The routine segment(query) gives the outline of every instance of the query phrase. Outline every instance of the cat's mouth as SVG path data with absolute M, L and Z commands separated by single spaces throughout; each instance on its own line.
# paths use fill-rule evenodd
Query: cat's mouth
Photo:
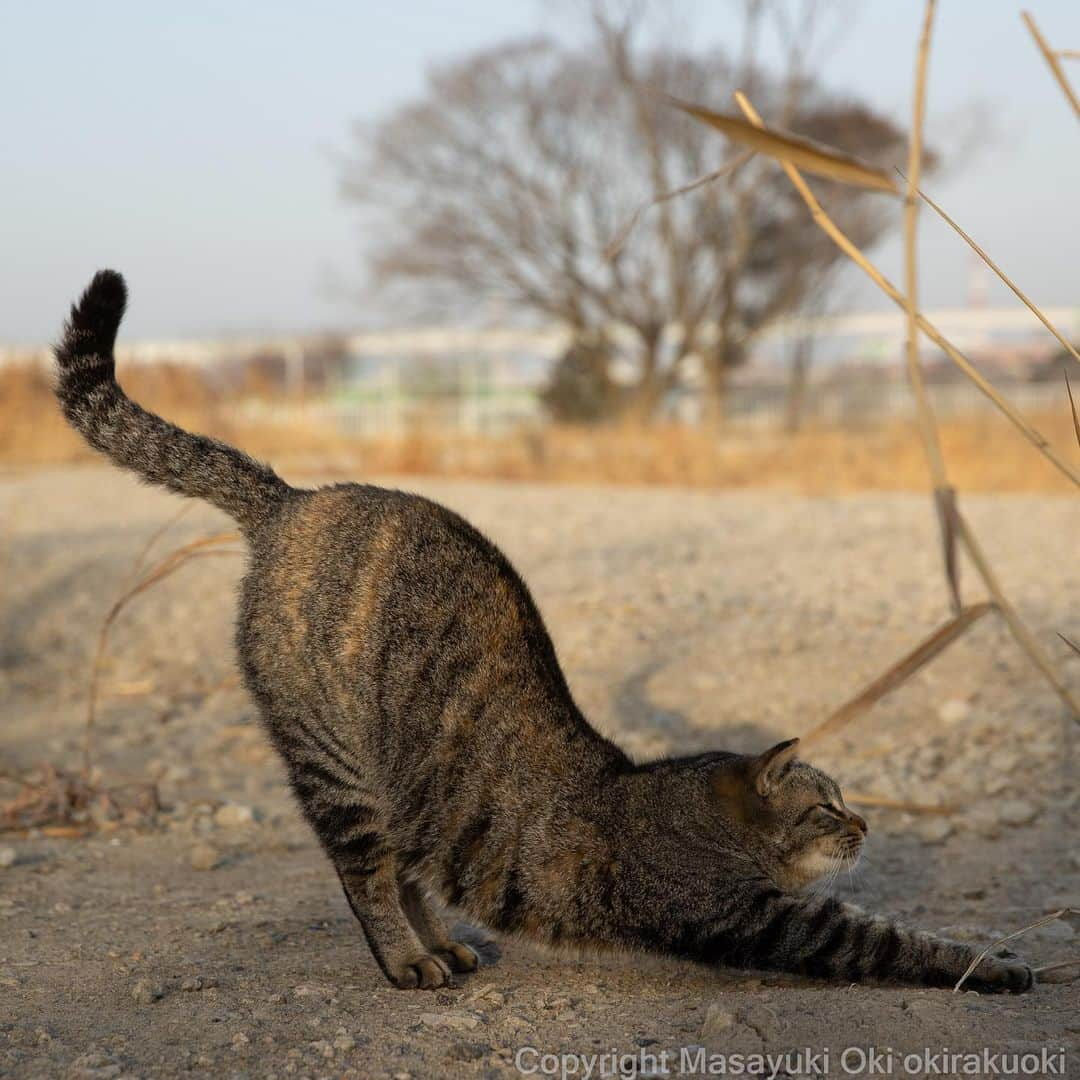
M 854 870 L 861 857 L 863 845 L 862 836 L 848 835 L 804 853 L 789 867 L 790 887 L 801 888 L 821 880 L 829 880 L 836 877 L 843 870 Z
M 853 866 L 860 860 L 865 839 L 860 835 L 848 834 L 835 843 L 834 857 L 842 863 Z

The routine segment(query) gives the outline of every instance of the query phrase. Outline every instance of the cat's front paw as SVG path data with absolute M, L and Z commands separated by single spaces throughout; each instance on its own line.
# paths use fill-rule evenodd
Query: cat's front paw
M 1004 955 L 989 955 L 982 960 L 965 982 L 962 988 L 989 993 L 1024 993 L 1032 989 L 1035 983 L 1033 971 L 1027 964 L 1011 953 Z
M 452 983 L 451 971 L 443 960 L 429 953 L 421 953 L 410 956 L 396 964 L 388 964 L 385 969 L 388 979 L 399 989 L 436 989 Z

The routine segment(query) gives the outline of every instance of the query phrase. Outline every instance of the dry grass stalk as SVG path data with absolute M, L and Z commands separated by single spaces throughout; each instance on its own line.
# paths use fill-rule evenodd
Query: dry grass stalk
M 100 627 L 90 681 L 83 747 L 83 768 L 76 774 L 47 764 L 26 777 L 0 769 L 0 778 L 16 784 L 20 789 L 14 798 L 0 802 L 0 832 L 37 829 L 53 837 L 83 837 L 96 828 L 112 827 L 116 821 L 136 824 L 152 818 L 159 808 L 157 785 L 142 780 L 106 787 L 97 782 L 93 768 L 93 736 L 106 646 L 111 625 L 131 600 L 172 574 L 194 558 L 243 553 L 238 550 L 227 550 L 222 547 L 239 539 L 238 534 L 225 533 L 206 536 L 176 548 L 139 576 L 154 545 L 187 511 L 186 505 L 152 534 L 139 553 L 120 596 L 114 602 Z
M 1080 118 L 1080 101 L 1072 88 L 1055 52 L 1043 36 L 1031 14 L 1025 11 L 1022 17 L 1037 46 L 1042 53 L 1051 71 L 1078 118 Z
M 908 680 L 927 663 L 939 654 L 991 609 L 992 604 L 980 603 L 966 608 L 923 641 L 912 651 L 871 682 L 865 689 L 807 732 L 801 738 L 803 745 L 834 734 L 860 716 L 884 696 Z
M 930 473 L 942 542 L 943 561 L 954 613 L 958 615 L 962 607 L 955 539 L 955 490 L 950 486 L 942 453 L 936 420 L 926 388 L 919 354 L 918 303 L 918 264 L 917 231 L 919 205 L 916 195 L 921 174 L 928 57 L 936 0 L 927 0 L 917 54 L 911 130 L 908 151 L 908 174 L 905 201 L 904 234 L 905 288 L 907 321 L 906 364 L 908 378 L 915 400 L 918 426 Z
M 959 562 L 957 554 L 957 541 L 956 518 L 958 512 L 956 490 L 950 484 L 942 487 L 935 487 L 933 493 L 941 540 L 944 570 L 954 615 L 959 614 L 963 606 L 961 596 Z
M 959 992 L 965 982 L 983 959 L 993 950 L 1033 930 L 1049 924 L 1059 919 L 1067 921 L 1071 923 L 1080 917 L 1080 909 L 1074 908 L 1064 908 L 1049 914 L 1032 923 L 1017 930 L 989 944 L 976 956 L 953 988 L 954 993 Z M 1074 961 L 1068 961 L 1063 965 L 1053 964 L 1041 969 L 1036 969 L 1036 976 L 1042 971 L 1052 970 L 1062 966 L 1069 966 Z
M 1029 424 L 966 357 L 949 342 L 921 312 L 916 312 L 919 329 L 945 352 L 949 357 L 979 389 L 1009 420 L 1024 437 L 1076 485 L 1080 488 L 1080 471 L 1062 458 L 1043 435 Z M 904 296 L 839 228 L 824 210 L 795 166 L 782 160 L 781 165 L 808 207 L 814 220 L 844 253 L 864 271 L 893 302 L 906 311 L 908 305 Z M 754 125 L 764 125 L 760 117 L 744 94 L 736 92 L 736 100 Z
M 1059 632 L 1059 637 L 1074 651 L 1080 656 L 1080 646 L 1065 635 Z
M 1080 724 L 1080 706 L 1055 673 L 1049 660 L 1005 596 L 986 558 L 973 533 L 959 513 L 954 513 L 957 530 L 1015 638 L 1073 713 Z M 1027 424 L 982 376 L 923 316 L 918 315 L 919 328 L 945 351 L 1002 410 L 1037 448 L 1080 487 L 1080 474 L 1056 454 L 1041 435 Z M 824 211 L 796 168 L 790 162 L 781 161 L 783 168 L 803 198 L 817 223 L 898 305 L 908 309 L 908 302 L 847 237 Z M 761 124 L 762 120 L 744 94 L 737 92 L 735 98 L 752 123 Z
M 49 836 L 61 838 L 80 838 L 97 828 L 108 827 L 115 822 L 138 824 L 150 821 L 160 808 L 156 784 L 138 782 L 103 788 L 85 775 L 73 773 L 46 764 L 26 777 L 6 776 L 21 788 L 15 797 L 0 803 L 0 832 L 22 833 L 34 828 Z
M 1078 446 L 1080 446 L 1080 415 L 1078 415 L 1077 407 L 1072 393 L 1070 381 L 1066 372 L 1065 377 L 1067 392 L 1070 406 L 1073 424 L 1077 439 Z
M 127 580 L 132 582 L 138 576 L 151 552 L 159 540 L 177 524 L 193 507 L 194 503 L 186 500 L 180 507 L 177 512 L 167 519 L 150 535 L 134 561 L 130 574 Z
M 980 245 L 937 203 L 921 189 L 918 194 L 968 245 L 979 257 L 1043 324 L 1073 358 L 1080 362 L 1080 354 L 1068 340 L 1060 333 L 1039 308 L 1001 269 Z M 917 184 L 914 179 L 910 182 L 912 187 L 917 188 Z
M 957 512 L 956 519 L 957 531 L 964 546 L 980 574 L 993 600 L 1018 644 L 1041 672 L 1073 714 L 1075 719 L 1080 723 L 1080 703 L 1070 692 L 1058 676 L 1050 659 L 1025 625 L 1003 591 L 991 566 L 974 533 L 963 516 Z
M 686 102 L 665 94 L 663 99 L 670 105 L 720 131 L 729 138 L 745 145 L 751 149 L 782 161 L 792 163 L 812 174 L 849 184 L 898 195 L 897 184 L 886 171 L 866 164 L 851 156 L 802 138 L 770 129 L 756 123 L 749 123 L 736 117 L 719 113 L 702 106 Z
M 93 739 L 99 695 L 102 669 L 110 628 L 129 602 L 146 590 L 170 576 L 191 560 L 204 557 L 242 554 L 241 550 L 206 550 L 235 542 L 240 537 L 234 533 L 221 533 L 200 538 L 173 550 L 136 581 L 122 592 L 110 608 L 99 629 L 94 661 L 92 666 L 84 731 L 83 764 L 84 776 L 89 777 L 92 768 L 93 752 Z M 154 542 L 181 514 L 177 515 L 155 534 L 137 559 L 135 573 L 128 578 L 129 583 L 137 573 Z
M 957 807 L 946 804 L 927 804 L 893 799 L 888 797 L 856 792 L 851 792 L 844 795 L 844 802 L 852 805 L 882 808 L 917 814 L 946 815 L 956 813 Z
M 1052 963 L 1035 969 L 1035 976 L 1040 979 L 1049 974 L 1070 968 L 1080 968 L 1080 957 L 1076 957 L 1068 960 Z
M 755 151 L 746 149 L 717 169 L 673 190 L 662 193 L 642 203 L 631 216 L 617 231 L 604 250 L 604 258 L 609 261 L 617 257 L 622 250 L 631 234 L 647 211 L 655 206 L 694 191 L 699 188 L 733 173 L 754 156 Z

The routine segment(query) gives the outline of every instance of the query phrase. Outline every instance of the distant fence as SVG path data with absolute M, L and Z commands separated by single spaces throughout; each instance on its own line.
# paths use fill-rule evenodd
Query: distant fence
M 351 436 L 397 437 L 414 430 L 452 431 L 491 436 L 546 422 L 539 395 L 553 361 L 568 345 L 566 333 L 557 329 L 430 328 L 375 331 L 338 336 L 333 359 L 327 367 L 326 338 L 124 343 L 117 352 L 121 365 L 177 363 L 218 376 L 273 357 L 274 385 L 283 397 L 272 404 L 251 400 L 236 406 L 242 414 L 270 422 L 303 420 Z M 800 336 L 813 335 L 815 360 L 797 412 L 803 421 L 847 426 L 910 416 L 911 401 L 900 363 L 904 330 L 903 313 L 882 312 L 779 321 L 761 338 L 753 362 L 735 372 L 724 403 L 731 425 L 747 428 L 780 428 L 791 413 L 785 360 Z M 1047 355 L 1056 347 L 1024 309 L 932 311 L 933 320 L 982 365 L 991 358 L 990 378 L 1023 413 L 1065 408 L 1062 386 L 1056 382 L 1031 382 L 1022 377 L 1022 356 Z M 970 383 L 959 379 L 934 383 L 929 389 L 936 411 L 944 418 L 968 415 L 992 407 Z M 663 406 L 670 420 L 699 424 L 705 411 L 700 373 L 671 394 Z M 0 363 L 52 363 L 46 348 L 0 348 Z M 1070 335 L 1080 330 L 1078 309 L 1051 309 L 1050 316 Z M 848 362 L 842 371 L 834 361 Z
M 521 389 L 501 393 L 442 395 L 377 394 L 346 400 L 314 399 L 303 402 L 246 403 L 241 407 L 244 417 L 271 423 L 307 423 L 351 437 L 399 438 L 416 431 L 495 437 L 548 422 L 536 391 Z M 882 380 L 850 383 L 812 384 L 805 389 L 800 415 L 804 422 L 842 426 L 857 426 L 912 416 L 912 398 L 905 382 Z M 782 428 L 789 414 L 788 388 L 780 382 L 732 386 L 727 397 L 726 412 L 731 426 L 747 430 Z M 1034 414 L 1068 407 L 1063 388 L 1054 382 L 1040 383 L 999 380 L 997 386 L 1021 412 Z M 938 416 L 948 419 L 993 412 L 995 407 L 967 382 L 930 386 L 930 394 Z M 671 420 L 693 425 L 701 422 L 704 402 L 699 392 L 685 391 L 671 397 L 666 410 Z

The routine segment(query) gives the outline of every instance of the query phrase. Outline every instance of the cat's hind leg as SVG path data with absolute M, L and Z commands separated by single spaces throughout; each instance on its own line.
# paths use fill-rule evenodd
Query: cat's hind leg
M 400 885 L 401 905 L 422 943 L 454 972 L 471 972 L 479 966 L 478 954 L 467 944 L 454 940 L 421 887 L 416 882 L 403 880 Z

